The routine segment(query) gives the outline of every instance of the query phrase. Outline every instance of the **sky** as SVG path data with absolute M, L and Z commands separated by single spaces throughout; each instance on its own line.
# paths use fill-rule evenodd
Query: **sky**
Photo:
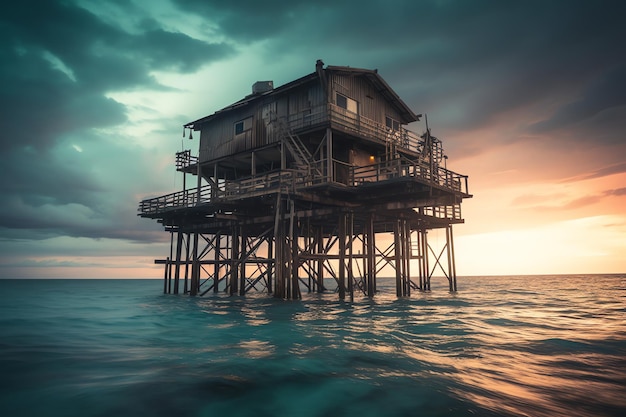
M 181 174 L 175 172 L 174 153 L 190 147 L 196 154 L 198 142 L 182 138 L 182 125 L 214 112 L 248 95 L 255 80 L 273 80 L 275 87 L 313 72 L 317 58 L 328 64 L 375 69 L 416 113 L 427 114 L 432 133 L 443 141 L 449 169 L 469 176 L 471 199 L 462 202 L 465 223 L 454 228 L 458 276 L 550 274 L 625 273 L 626 264 L 626 27 L 623 23 L 626 7 L 622 1 L 352 0 L 264 0 L 23 0 L 4 5 L 0 15 L 0 192 L 0 278 L 162 278 L 162 268 L 152 262 L 169 254 L 169 236 L 156 221 L 137 217 L 138 201 L 182 189 Z M 423 120 L 408 127 L 419 134 L 425 130 Z M 446 237 L 431 234 L 433 244 Z

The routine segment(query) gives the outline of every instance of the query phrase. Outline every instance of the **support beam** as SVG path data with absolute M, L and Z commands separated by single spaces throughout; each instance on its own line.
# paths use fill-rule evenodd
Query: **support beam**
M 342 214 L 339 219 L 338 230 L 339 252 L 338 269 L 338 288 L 339 298 L 343 300 L 345 297 L 346 288 L 345 281 L 345 264 L 346 242 L 346 214 Z
M 222 238 L 220 232 L 217 232 L 215 236 L 214 251 L 214 259 L 215 261 L 213 273 L 213 292 L 216 293 L 219 291 L 220 273 L 221 269 L 221 265 L 220 261 L 222 257 L 221 254 L 221 242 Z
M 175 267 L 174 290 L 174 294 L 178 294 L 179 292 L 180 269 L 181 265 L 181 261 L 183 241 L 183 233 L 179 231 L 177 232 L 176 255 Z
M 192 263 L 192 273 L 191 282 L 190 295 L 194 296 L 198 294 L 199 288 L 200 270 L 200 266 L 198 256 L 198 238 L 199 236 L 197 232 L 193 234 Z

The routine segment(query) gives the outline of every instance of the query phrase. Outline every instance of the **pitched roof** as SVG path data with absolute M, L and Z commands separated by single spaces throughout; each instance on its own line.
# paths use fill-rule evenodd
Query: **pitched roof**
M 365 77 L 389 103 L 395 106 L 404 120 L 401 122 L 408 123 L 419 120 L 421 115 L 416 115 L 378 73 L 377 70 L 362 69 L 345 66 L 327 66 L 324 71 L 346 74 Z M 212 114 L 188 123 L 184 126 L 192 128 L 207 122 L 226 112 L 244 107 L 255 101 L 267 96 L 278 95 L 286 91 L 312 81 L 318 78 L 318 73 L 314 72 L 300 78 L 268 91 L 256 94 L 251 94 L 236 102 L 219 110 Z

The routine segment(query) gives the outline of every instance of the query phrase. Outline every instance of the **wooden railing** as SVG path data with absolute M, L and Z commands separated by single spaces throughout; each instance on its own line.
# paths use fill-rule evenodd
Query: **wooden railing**
M 296 131 L 330 121 L 338 126 L 361 136 L 380 141 L 384 143 L 392 143 L 397 147 L 420 153 L 424 151 L 424 141 L 420 136 L 413 132 L 403 128 L 396 130 L 392 130 L 385 125 L 331 103 L 317 106 L 302 112 L 291 115 L 286 119 L 289 127 L 292 131 Z
M 308 178 L 299 171 L 295 170 L 283 170 L 270 172 L 265 174 L 236 181 L 220 182 L 217 187 L 210 184 L 197 188 L 188 189 L 153 198 L 145 199 L 139 203 L 139 213 L 143 215 L 159 214 L 170 210 L 194 207 L 213 202 L 226 201 L 231 201 L 279 192 L 288 192 L 304 186 L 309 186 L 315 183 L 312 178 Z
M 165 212 L 170 210 L 193 207 L 212 202 L 231 201 L 279 192 L 287 193 L 315 185 L 331 182 L 343 184 L 350 187 L 357 187 L 403 177 L 413 178 L 420 182 L 452 191 L 468 194 L 467 176 L 461 175 L 440 167 L 433 171 L 428 167 L 419 164 L 406 158 L 400 158 L 388 162 L 359 167 L 354 167 L 340 161 L 333 161 L 335 176 L 334 181 L 329 181 L 327 177 L 296 170 L 279 170 L 235 181 L 219 182 L 218 186 L 212 185 L 206 185 L 199 188 L 189 189 L 154 198 L 146 199 L 140 202 L 139 211 L 141 215 L 152 215 Z M 326 161 L 317 161 L 320 173 Z
M 441 167 L 436 167 L 432 169 L 426 164 L 420 164 L 405 157 L 401 157 L 394 160 L 366 166 L 356 167 L 351 167 L 350 174 L 350 184 L 354 186 L 370 183 L 382 181 L 395 178 L 408 177 L 418 178 L 424 183 L 441 187 L 453 191 L 468 194 L 468 177 L 454 172 Z
M 451 219 L 460 220 L 462 219 L 461 210 L 461 204 L 453 204 L 455 205 L 441 206 L 432 206 L 423 208 L 423 214 L 427 216 L 433 217 L 439 219 Z
M 352 112 L 331 103 L 328 106 L 328 112 L 331 122 L 362 136 L 381 141 L 387 144 L 392 143 L 397 147 L 420 153 L 424 150 L 424 142 L 422 138 L 413 132 L 403 128 L 397 130 L 393 130 L 384 125 L 373 120 Z
M 192 165 L 198 164 L 198 156 L 191 156 L 191 150 L 184 150 L 176 153 L 176 171 L 183 171 L 188 168 Z

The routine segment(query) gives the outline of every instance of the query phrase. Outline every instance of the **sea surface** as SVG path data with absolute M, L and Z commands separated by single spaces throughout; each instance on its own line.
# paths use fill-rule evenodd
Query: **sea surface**
M 109 416 L 343 416 L 626 416 L 626 275 L 556 276 L 460 277 L 458 293 L 449 293 L 444 281 L 427 293 L 415 292 L 410 298 L 396 299 L 392 281 L 379 280 L 380 293 L 373 298 L 356 297 L 354 302 L 338 300 L 337 294 L 304 294 L 300 301 L 276 300 L 264 294 L 250 294 L 244 297 L 221 294 L 194 298 L 183 295 L 163 295 L 161 280 L 0 280 L 0 416 L 72 417 Z

